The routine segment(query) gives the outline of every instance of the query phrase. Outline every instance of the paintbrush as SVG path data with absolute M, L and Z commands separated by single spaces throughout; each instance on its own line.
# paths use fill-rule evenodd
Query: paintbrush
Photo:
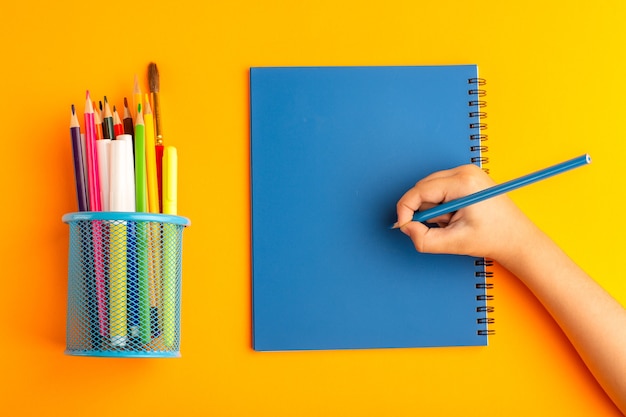
M 152 108 L 155 120 L 155 137 L 157 145 L 163 145 L 162 124 L 159 92 L 160 88 L 160 82 L 158 69 L 155 63 L 150 63 L 148 67 L 148 72 L 149 86 L 152 98 Z
M 159 92 L 160 88 L 160 81 L 158 69 L 156 64 L 152 62 L 148 67 L 148 73 L 149 87 L 152 99 L 152 111 L 154 116 L 155 128 L 155 143 L 156 165 L 159 201 L 159 207 L 162 207 L 162 170 L 163 148 L 164 150 L 161 111 Z

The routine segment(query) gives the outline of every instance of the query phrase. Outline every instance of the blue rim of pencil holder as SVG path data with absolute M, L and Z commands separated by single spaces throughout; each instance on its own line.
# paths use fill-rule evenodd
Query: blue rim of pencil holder
M 152 213 L 126 212 L 110 212 L 77 212 L 64 214 L 61 220 L 65 223 L 69 223 L 79 221 L 106 220 L 135 221 L 141 221 L 165 223 L 169 223 L 188 227 L 191 223 L 189 219 L 181 216 Z
M 181 216 L 161 214 L 129 212 L 76 212 L 63 215 L 62 221 L 70 226 L 70 241 L 68 271 L 67 340 L 65 354 L 79 356 L 133 358 L 180 358 L 180 318 L 182 267 L 182 231 L 191 224 L 190 220 Z

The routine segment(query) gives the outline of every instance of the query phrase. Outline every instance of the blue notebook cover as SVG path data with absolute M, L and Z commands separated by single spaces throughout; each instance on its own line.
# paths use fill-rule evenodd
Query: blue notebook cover
M 250 72 L 251 94 L 251 172 L 253 347 L 259 351 L 348 349 L 487 345 L 487 324 L 484 260 L 463 256 L 419 254 L 401 231 L 388 229 L 395 221 L 395 203 L 414 183 L 431 172 L 473 162 L 481 164 L 480 103 L 477 67 L 473 65 L 453 66 L 377 67 L 310 67 L 252 68 Z

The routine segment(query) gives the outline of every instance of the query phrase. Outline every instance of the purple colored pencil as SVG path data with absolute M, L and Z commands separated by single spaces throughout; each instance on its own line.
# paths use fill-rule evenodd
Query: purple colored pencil
M 74 167 L 74 172 L 77 198 L 79 211 L 88 211 L 89 209 L 87 187 L 87 178 L 84 176 L 86 171 L 85 166 L 86 162 L 81 141 L 80 125 L 76 113 L 74 104 L 71 108 L 70 133 L 72 148 Z

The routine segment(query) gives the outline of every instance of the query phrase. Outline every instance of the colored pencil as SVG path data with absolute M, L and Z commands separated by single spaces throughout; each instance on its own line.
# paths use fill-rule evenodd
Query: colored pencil
M 162 318 L 163 338 L 164 344 L 168 347 L 172 347 L 176 339 L 176 321 L 177 277 L 178 266 L 177 262 L 176 251 L 180 249 L 177 242 L 177 234 L 176 225 L 166 222 L 163 226 L 163 297 Z M 177 181 L 178 161 L 176 148 L 172 146 L 168 146 L 164 148 L 163 172 L 164 170 L 163 187 L 163 214 L 177 215 Z
M 136 211 L 141 212 L 148 212 L 147 186 L 146 177 L 146 152 L 145 127 L 141 104 L 139 104 L 135 124 L 134 156 L 135 174 L 135 191 Z
M 129 264 L 127 256 L 127 222 L 112 221 L 110 225 L 109 297 L 110 307 L 110 340 L 112 345 L 116 347 L 122 347 L 126 345 L 127 339 L 127 318 L 128 314 L 127 307 L 128 297 L 127 290 L 128 270 Z M 112 149 L 113 153 L 115 152 L 115 145 Z
M 432 208 L 414 214 L 412 221 L 423 222 L 445 214 L 451 213 L 465 207 L 508 192 L 533 183 L 590 163 L 591 159 L 588 153 L 575 158 L 524 176 L 486 189 L 439 205 Z M 397 228 L 398 224 L 391 227 Z
M 151 341 L 151 330 L 149 284 L 148 248 L 150 244 L 149 227 L 144 221 L 136 224 L 136 239 L 137 273 L 129 284 L 131 292 L 137 291 L 137 297 L 131 299 L 131 326 L 139 326 L 139 333 L 144 344 Z M 145 129 L 142 104 L 138 104 L 134 130 L 135 134 L 134 146 L 135 190 L 136 212 L 148 212 L 148 206 L 146 172 L 146 152 Z
M 160 227 L 158 223 L 150 223 L 149 234 L 148 259 L 150 290 L 150 305 L 152 309 L 153 329 L 152 336 L 156 337 L 160 334 L 158 315 L 158 309 L 160 305 L 159 296 L 162 281 L 161 276 L 161 248 L 159 243 L 161 239 Z M 156 158 L 154 120 L 151 108 L 148 94 L 145 94 L 145 111 L 143 112 L 145 127 L 146 170 L 147 178 L 148 210 L 151 213 L 160 213 L 158 185 L 156 167 Z
M 102 211 L 101 193 L 99 180 L 94 113 L 89 91 L 86 92 L 86 102 L 84 115 L 85 125 L 85 142 L 87 165 L 87 172 L 89 199 L 89 207 L 90 211 Z M 94 251 L 94 263 L 98 309 L 99 326 L 100 332 L 103 337 L 107 336 L 108 330 L 105 281 L 105 276 L 103 268 L 102 224 L 99 220 L 92 223 L 92 231 Z
M 104 100 L 103 121 L 102 125 L 103 131 L 103 136 L 101 136 L 105 139 L 115 139 L 113 115 L 107 98 L 105 95 Z
M 76 114 L 75 107 L 72 103 L 71 108 L 70 130 L 74 167 L 74 172 L 77 198 L 79 211 L 88 211 L 89 209 L 88 201 L 87 180 L 85 176 L 85 165 L 86 163 L 82 148 L 81 139 L 80 127 L 77 115 Z
M 117 111 L 116 106 L 113 106 L 113 118 L 114 138 L 115 138 L 120 135 L 124 134 L 124 127 L 121 119 L 118 112 Z
M 88 90 L 87 95 L 84 117 L 85 125 L 85 142 L 87 154 L 86 156 L 88 177 L 89 205 L 91 211 L 101 211 L 100 187 L 99 183 L 97 158 L 95 128 L 94 113 Z
M 124 133 L 129 135 L 134 136 L 134 125 L 130 110 L 128 106 L 128 101 L 126 97 L 124 97 L 124 106 L 123 119 Z
M 133 116 L 134 118 L 138 117 L 136 112 L 138 108 L 138 105 L 141 104 L 143 99 L 138 77 L 137 75 L 134 76 L 133 95 L 133 112 L 134 112 Z
M 103 127 L 100 112 L 96 111 L 94 111 L 94 120 L 95 136 L 96 140 L 100 140 L 103 139 Z

